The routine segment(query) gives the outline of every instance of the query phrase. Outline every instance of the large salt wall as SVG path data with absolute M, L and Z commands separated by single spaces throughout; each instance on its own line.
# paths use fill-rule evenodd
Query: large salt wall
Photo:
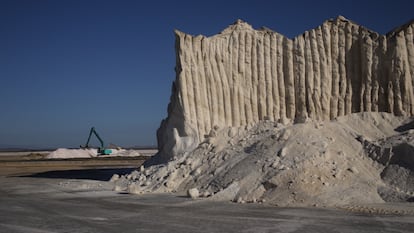
M 173 85 L 167 118 L 162 122 L 157 134 L 160 154 L 156 157 L 161 161 L 166 161 L 179 154 L 192 149 L 215 127 L 242 126 L 262 120 L 284 121 L 288 119 L 300 122 L 307 118 L 325 120 L 356 112 L 369 111 L 380 111 L 393 113 L 397 115 L 414 115 L 413 77 L 414 67 L 414 42 L 413 38 L 414 22 L 406 24 L 385 35 L 380 35 L 340 16 L 338 18 L 326 21 L 320 26 L 294 38 L 293 40 L 268 29 L 255 30 L 248 24 L 239 20 L 219 34 L 210 37 L 189 35 L 176 30 L 176 79 Z

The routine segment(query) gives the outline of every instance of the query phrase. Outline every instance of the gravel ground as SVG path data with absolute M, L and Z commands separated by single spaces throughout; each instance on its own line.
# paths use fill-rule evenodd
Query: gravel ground
M 412 212 L 414 206 L 407 204 L 384 204 L 380 206 L 350 206 L 342 209 L 322 208 L 285 208 L 270 206 L 263 204 L 239 204 L 228 202 L 218 202 L 202 200 L 193 200 L 189 198 L 172 194 L 161 194 L 131 195 L 112 191 L 114 185 L 105 181 L 69 178 L 77 172 L 72 171 L 67 174 L 61 173 L 61 176 L 48 178 L 42 177 L 0 177 L 0 232 L 124 232 L 181 232 L 328 232 L 411 232 L 414 227 L 414 216 Z M 384 212 L 371 210 L 383 210 L 387 208 L 392 211 Z M 89 170 L 79 170 L 78 173 L 85 173 Z

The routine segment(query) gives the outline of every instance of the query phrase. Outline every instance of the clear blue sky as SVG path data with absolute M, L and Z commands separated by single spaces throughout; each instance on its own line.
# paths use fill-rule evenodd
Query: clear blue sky
M 174 28 L 192 34 L 214 35 L 239 18 L 258 28 L 265 26 L 291 38 L 317 26 L 327 19 L 341 15 L 382 34 L 414 18 L 414 1 L 329 1 L 286 1 L 266 0 L 236 1 L 215 0 L 201 1 L 178 1 L 72 0 L 0 0 L 0 147 L 13 146 L 48 147 L 76 147 L 85 142 L 90 127 L 95 126 L 105 141 L 123 146 L 146 145 L 156 145 L 156 131 L 162 119 L 166 117 L 172 82 L 175 76 Z

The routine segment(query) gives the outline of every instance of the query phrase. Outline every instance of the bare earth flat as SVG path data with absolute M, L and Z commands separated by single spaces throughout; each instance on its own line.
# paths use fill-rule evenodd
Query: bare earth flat
M 36 159 L 25 161 L 14 158 L 3 158 L 0 163 L 1 172 L 0 181 L 0 232 L 142 232 L 407 232 L 411 232 L 414 227 L 414 207 L 411 203 L 362 206 L 352 206 L 340 208 L 283 208 L 261 204 L 237 204 L 229 202 L 217 202 L 191 199 L 177 194 L 162 194 L 132 195 L 113 191 L 113 183 L 107 182 L 113 173 L 126 174 L 141 164 L 143 160 L 129 158 L 77 160 L 43 161 Z
M 0 155 L 0 176 L 13 176 L 32 175 L 38 173 L 54 171 L 80 170 L 91 169 L 129 168 L 138 168 L 149 156 L 129 157 L 107 157 L 85 158 L 57 159 L 45 159 L 46 152 L 2 152 Z

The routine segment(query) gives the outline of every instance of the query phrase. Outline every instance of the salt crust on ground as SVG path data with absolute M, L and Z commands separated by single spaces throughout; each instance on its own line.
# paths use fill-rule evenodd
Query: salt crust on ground
M 97 149 L 90 148 L 86 149 L 74 149 L 60 148 L 50 153 L 45 157 L 48 159 L 57 159 L 76 158 L 89 158 L 98 157 Z M 112 152 L 110 155 L 99 155 L 99 157 L 103 157 L 132 156 L 130 157 L 136 156 L 140 156 L 139 152 L 135 150 L 117 149 L 112 149 L 111 148 Z
M 358 113 L 338 118 L 332 121 L 320 122 L 310 120 L 300 124 L 282 124 L 269 121 L 264 121 L 244 127 L 212 130 L 207 138 L 195 149 L 167 163 L 139 169 L 126 176 L 114 175 L 112 180 L 116 191 L 125 191 L 136 194 L 147 193 L 177 192 L 183 194 L 197 190 L 199 198 L 224 201 L 228 200 L 241 203 L 250 202 L 264 202 L 281 206 L 342 206 L 352 204 L 383 203 L 385 201 L 412 201 L 414 196 L 414 153 L 414 134 L 410 124 L 410 119 L 399 117 L 386 113 Z M 396 150 L 404 144 L 404 150 Z M 393 182 L 396 177 L 400 178 L 399 182 Z

